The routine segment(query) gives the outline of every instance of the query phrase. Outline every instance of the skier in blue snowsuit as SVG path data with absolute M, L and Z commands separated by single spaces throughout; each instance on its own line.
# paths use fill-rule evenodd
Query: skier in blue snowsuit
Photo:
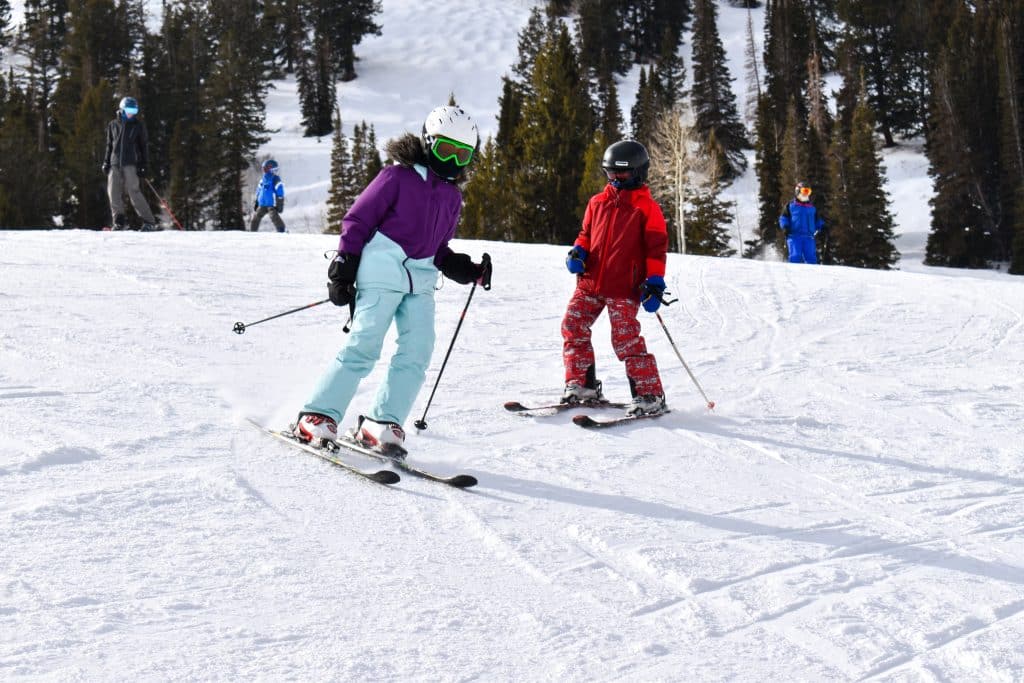
M 387 151 L 396 164 L 385 168 L 366 187 L 343 218 L 337 257 L 330 263 L 328 292 L 333 304 L 354 307 L 351 334 L 302 409 L 293 432 L 298 439 L 316 445 L 337 439 L 337 423 L 343 418 L 361 380 L 369 374 L 379 358 L 385 335 L 394 321 L 398 333 L 397 348 L 368 413 L 361 415 L 351 436 L 371 446 L 403 446 L 405 435 L 402 426 L 423 383 L 434 345 L 434 293 L 438 272 L 461 284 L 479 282 L 489 289 L 490 277 L 489 258 L 475 264 L 468 255 L 454 252 L 449 246 L 461 211 L 462 197 L 459 185 L 479 145 L 478 127 L 460 107 L 446 106 L 433 109 L 425 120 L 421 136 L 407 134 L 389 143 Z
M 286 232 L 286 227 L 280 215 L 283 211 L 285 198 L 285 190 L 283 181 L 278 174 L 280 169 L 278 163 L 271 158 L 262 164 L 263 175 L 255 191 L 253 207 L 254 212 L 250 224 L 250 231 L 258 231 L 262 218 L 269 213 L 277 232 L 282 233 Z
M 795 199 L 789 202 L 779 219 L 779 224 L 786 236 L 790 263 L 817 264 L 816 243 L 815 238 L 825 225 L 824 221 L 817 213 L 817 208 L 810 202 L 811 188 L 805 182 L 799 182 L 795 188 Z

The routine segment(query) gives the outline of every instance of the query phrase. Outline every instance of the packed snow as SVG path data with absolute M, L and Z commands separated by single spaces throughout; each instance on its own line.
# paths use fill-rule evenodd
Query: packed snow
M 494 257 L 494 289 L 475 290 L 422 431 L 415 430 L 471 290 L 448 281 L 438 290 L 437 343 L 427 383 L 407 427 L 412 461 L 442 473 L 469 472 L 481 482 L 466 492 L 405 476 L 392 488 L 365 481 L 269 438 L 246 422 L 287 426 L 342 343 L 346 311 L 327 304 L 231 333 L 234 322 L 251 322 L 325 298 L 326 260 L 338 239 L 316 234 L 326 192 L 330 141 L 301 138 L 293 81 L 271 91 L 267 121 L 278 131 L 259 154 L 278 158 L 289 190 L 289 234 L 53 231 L 0 232 L 0 679 L 48 680 L 729 681 L 1020 681 L 1024 675 L 1024 280 L 997 273 L 923 267 L 930 191 L 919 141 L 907 142 L 885 155 L 902 260 L 896 273 L 670 254 L 666 280 L 679 302 L 661 313 L 678 350 L 716 407 L 710 411 L 654 316 L 641 312 L 645 338 L 660 363 L 671 414 L 602 433 L 576 428 L 569 415 L 528 419 L 502 410 L 507 399 L 535 405 L 558 398 L 562 383 L 560 320 L 574 283 L 563 264 L 566 247 L 456 240 L 457 250 Z M 358 80 L 340 87 L 346 133 L 356 121 L 374 122 L 381 140 L 408 129 L 452 91 L 491 133 L 502 74 L 515 58 L 515 37 L 533 3 L 451 0 L 439 6 L 384 0 L 384 35 L 363 41 Z M 610 399 L 629 397 L 623 368 L 611 352 L 607 319 L 594 328 L 599 373 Z M 392 348 L 389 339 L 381 364 L 361 386 L 344 424 L 368 407 Z M 457 43 L 457 60 L 436 57 Z M 749 173 L 732 191 L 755 186 Z

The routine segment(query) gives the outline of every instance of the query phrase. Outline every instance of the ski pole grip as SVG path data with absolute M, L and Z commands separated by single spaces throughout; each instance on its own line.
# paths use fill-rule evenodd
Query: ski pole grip
M 478 281 L 485 291 L 489 291 L 491 288 L 491 276 L 492 272 L 491 259 L 490 255 L 485 252 L 482 256 L 481 263 L 482 274 Z

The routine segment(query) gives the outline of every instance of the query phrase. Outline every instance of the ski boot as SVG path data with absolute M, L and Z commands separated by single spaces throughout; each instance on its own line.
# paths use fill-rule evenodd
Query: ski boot
M 660 414 L 667 411 L 665 397 L 661 395 L 646 394 L 635 396 L 632 400 L 630 404 L 626 409 L 626 414 L 632 416 Z
M 596 404 L 605 402 L 606 400 L 602 392 L 602 384 L 599 380 L 595 380 L 592 387 L 582 385 L 577 382 L 571 382 L 566 385 L 559 403 L 566 404 Z
M 357 425 L 350 434 L 353 439 L 366 446 L 378 451 L 387 456 L 399 460 L 403 460 L 407 452 L 404 446 L 405 432 L 400 424 L 393 422 L 379 421 L 360 415 Z
M 337 441 L 337 422 L 328 416 L 314 413 L 302 413 L 292 431 L 293 435 L 300 441 L 318 448 L 327 447 Z

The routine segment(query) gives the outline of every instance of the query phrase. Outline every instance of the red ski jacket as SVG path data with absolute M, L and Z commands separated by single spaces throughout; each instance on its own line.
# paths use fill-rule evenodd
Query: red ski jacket
M 585 214 L 581 230 L 574 243 L 588 251 L 585 271 L 578 279 L 578 288 L 586 293 L 611 298 L 633 298 L 639 301 L 639 286 L 650 276 L 664 276 L 668 243 L 666 223 L 662 212 L 646 185 L 632 190 L 620 190 L 608 183 L 604 190 L 590 199 Z

